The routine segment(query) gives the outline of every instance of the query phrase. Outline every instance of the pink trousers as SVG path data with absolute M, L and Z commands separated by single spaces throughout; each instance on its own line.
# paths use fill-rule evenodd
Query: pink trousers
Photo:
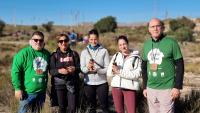
M 125 112 L 124 108 L 124 104 L 125 104 L 127 112 L 128 113 L 136 113 L 136 91 L 134 90 L 130 90 L 118 88 L 112 88 L 112 94 L 114 102 L 115 108 L 117 113 L 123 113 Z

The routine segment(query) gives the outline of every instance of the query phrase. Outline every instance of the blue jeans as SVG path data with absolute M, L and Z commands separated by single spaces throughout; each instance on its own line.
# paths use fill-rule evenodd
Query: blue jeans
M 42 92 L 44 93 L 29 94 L 26 94 L 24 95 L 22 100 L 20 100 L 19 105 L 19 109 L 18 113 L 25 113 L 29 112 L 36 113 L 38 112 L 39 113 L 42 108 L 43 105 L 45 101 L 46 96 L 46 92 Z

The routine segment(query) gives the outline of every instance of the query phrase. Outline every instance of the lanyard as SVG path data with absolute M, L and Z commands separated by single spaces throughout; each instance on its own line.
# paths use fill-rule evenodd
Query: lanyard
M 154 47 L 153 46 L 153 41 L 152 43 L 152 50 L 153 60 L 155 64 L 155 62 L 157 53 L 159 46 L 160 42 L 158 42 L 157 47 L 158 48 Z M 156 48 L 156 51 L 154 53 L 154 49 Z

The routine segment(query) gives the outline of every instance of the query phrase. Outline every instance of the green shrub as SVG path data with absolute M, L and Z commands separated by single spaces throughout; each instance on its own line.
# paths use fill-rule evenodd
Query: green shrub
M 38 26 L 36 25 L 32 25 L 34 26 L 31 26 L 33 30 L 38 30 Z
M 53 23 L 55 22 L 52 21 L 47 22 L 46 24 L 42 24 L 42 28 L 43 26 L 45 28 L 47 32 L 51 32 L 53 28 Z
M 178 20 L 173 19 L 173 20 L 170 21 L 169 24 L 171 30 L 174 31 L 175 31 L 182 26 Z
M 170 28 L 172 31 L 176 31 L 178 29 L 182 27 L 187 27 L 191 29 L 193 29 L 195 27 L 195 23 L 191 20 L 183 16 L 182 18 L 178 19 L 172 19 L 169 23 Z
M 187 41 L 191 42 L 195 41 L 195 38 L 193 37 L 193 33 L 192 29 L 191 29 L 187 27 L 182 27 L 178 29 L 177 29 L 175 33 L 175 36 L 179 41 L 184 42 L 182 41 Z
M 117 27 L 117 25 L 116 18 L 111 16 L 107 16 L 107 17 L 101 19 L 96 23 L 94 25 L 95 30 L 96 29 L 101 33 L 110 32 L 114 32 Z

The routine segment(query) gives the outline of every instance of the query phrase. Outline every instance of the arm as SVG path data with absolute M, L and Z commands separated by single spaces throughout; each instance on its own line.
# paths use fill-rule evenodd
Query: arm
M 148 76 L 147 75 L 147 61 L 142 60 L 142 71 L 143 85 L 143 89 L 146 89 L 147 85 Z
M 171 95 L 173 99 L 174 99 L 180 96 L 180 89 L 182 89 L 183 82 L 184 68 L 184 62 L 183 60 L 181 51 L 179 46 L 177 42 L 178 41 L 174 41 L 173 46 L 172 44 L 173 50 L 173 55 L 175 67 L 176 74 L 175 79 L 175 83 L 174 87 L 171 92 Z
M 125 69 L 120 70 L 120 75 L 119 73 L 120 77 L 128 79 L 134 80 L 138 79 L 141 75 L 141 59 L 139 58 L 137 58 L 134 63 L 134 65 L 133 69 L 129 70 Z M 136 58 L 135 56 L 134 58 Z M 132 64 L 131 65 L 132 67 Z
M 86 54 L 84 49 L 81 54 L 80 60 L 80 64 L 81 70 L 83 73 L 88 73 L 88 69 L 86 65 Z
M 16 99 L 20 100 L 21 98 L 22 100 L 23 90 L 24 92 L 24 88 L 23 81 L 24 83 L 23 79 L 24 77 L 23 66 L 23 61 L 25 61 L 23 56 L 19 55 L 19 52 L 18 54 L 14 56 L 12 67 L 11 78 L 12 76 L 12 83 L 15 90 L 15 95 Z
M 13 60 L 12 69 L 11 78 L 12 76 L 12 83 L 14 87 L 15 90 L 23 90 L 24 85 L 23 87 L 23 81 L 22 81 L 24 77 L 24 73 L 26 72 L 23 72 L 23 61 L 25 61 L 23 56 L 19 55 L 19 53 L 16 55 L 15 56 Z
M 107 50 L 105 52 L 104 61 L 103 59 L 104 63 L 104 68 L 101 68 L 97 69 L 97 73 L 100 74 L 106 74 L 109 64 L 109 54 Z
M 175 59 L 176 71 L 175 84 L 174 88 L 181 89 L 182 89 L 183 82 L 184 70 L 184 63 L 183 58 L 181 58 L 176 60 Z
M 144 97 L 147 97 L 147 88 L 146 90 L 148 77 L 147 74 L 147 61 L 142 60 L 142 71 L 143 85 L 143 93 Z
M 57 76 L 59 73 L 57 68 L 56 67 L 56 59 L 55 54 L 57 53 L 53 53 L 50 58 L 50 74 L 53 76 Z
M 112 58 L 109 64 L 107 71 L 107 76 L 109 77 L 113 77 L 114 75 L 112 71 L 113 67 L 112 69 L 113 65 L 113 63 L 116 56 L 116 53 Z
M 77 52 L 74 51 L 74 58 L 75 68 L 75 72 L 78 73 L 81 71 L 80 66 L 80 58 Z
M 171 91 L 171 95 L 173 100 L 179 97 L 180 95 L 180 89 L 182 89 L 183 82 L 184 68 L 184 63 L 183 58 L 182 58 L 175 60 L 176 70 L 175 84 L 173 89 Z

